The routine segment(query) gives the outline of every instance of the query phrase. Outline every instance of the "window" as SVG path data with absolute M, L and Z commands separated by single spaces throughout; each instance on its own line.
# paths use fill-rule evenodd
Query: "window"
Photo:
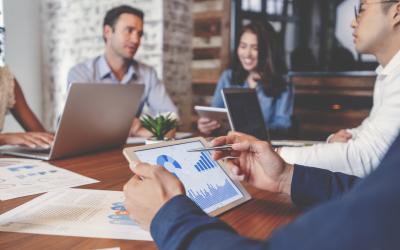
M 275 17 L 282 16 L 291 17 L 294 15 L 294 11 L 293 0 L 242 0 L 241 3 L 241 10 L 245 12 L 253 12 L 261 14 L 262 13 L 266 14 L 266 15 L 271 17 L 271 16 Z

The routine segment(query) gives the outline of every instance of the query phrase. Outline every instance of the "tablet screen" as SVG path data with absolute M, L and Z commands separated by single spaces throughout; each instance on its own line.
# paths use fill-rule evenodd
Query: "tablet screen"
M 205 146 L 199 141 L 194 141 L 175 145 L 163 146 L 154 148 L 135 151 L 135 153 L 141 161 L 163 166 L 169 171 L 179 178 L 185 187 L 187 196 L 190 198 L 207 213 L 211 212 L 217 209 L 244 197 L 240 190 L 236 186 L 217 162 L 213 160 L 209 152 L 187 152 L 188 150 L 196 148 L 202 148 Z

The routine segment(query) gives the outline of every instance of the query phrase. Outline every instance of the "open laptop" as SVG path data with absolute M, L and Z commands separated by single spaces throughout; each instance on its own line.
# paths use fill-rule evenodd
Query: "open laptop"
M 269 133 L 264 121 L 258 98 L 255 90 L 251 89 L 233 88 L 225 88 L 221 90 L 226 109 L 227 109 L 228 113 L 229 122 L 232 130 L 248 134 L 254 136 L 258 139 L 268 141 L 269 139 Z
M 13 155 L 46 160 L 58 159 L 119 146 L 125 144 L 133 120 L 137 112 L 144 89 L 144 85 L 134 84 L 129 84 L 125 85 L 119 84 L 89 83 L 75 83 L 71 85 L 63 112 L 54 139 L 53 146 L 49 149 L 32 149 L 25 147 L 14 147 L 4 151 L 3 154 Z

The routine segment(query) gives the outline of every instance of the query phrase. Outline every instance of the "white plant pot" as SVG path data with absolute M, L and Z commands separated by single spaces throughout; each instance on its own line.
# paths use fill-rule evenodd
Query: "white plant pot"
M 154 144 L 164 142 L 164 140 L 158 140 L 153 137 L 146 139 L 145 142 L 146 145 Z

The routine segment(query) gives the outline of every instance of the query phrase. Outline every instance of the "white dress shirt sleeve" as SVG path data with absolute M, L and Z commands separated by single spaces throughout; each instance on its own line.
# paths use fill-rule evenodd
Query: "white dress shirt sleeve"
M 353 136 L 347 143 L 327 143 L 319 144 L 307 147 L 285 147 L 281 148 L 280 153 L 284 160 L 290 163 L 326 169 L 332 171 L 345 173 L 362 177 L 368 174 L 377 167 L 393 141 L 397 136 L 400 130 L 400 73 L 395 78 L 391 78 L 390 82 L 381 82 L 376 90 L 378 94 L 377 99 L 374 93 L 374 106 L 370 114 L 359 127 L 350 130 Z

